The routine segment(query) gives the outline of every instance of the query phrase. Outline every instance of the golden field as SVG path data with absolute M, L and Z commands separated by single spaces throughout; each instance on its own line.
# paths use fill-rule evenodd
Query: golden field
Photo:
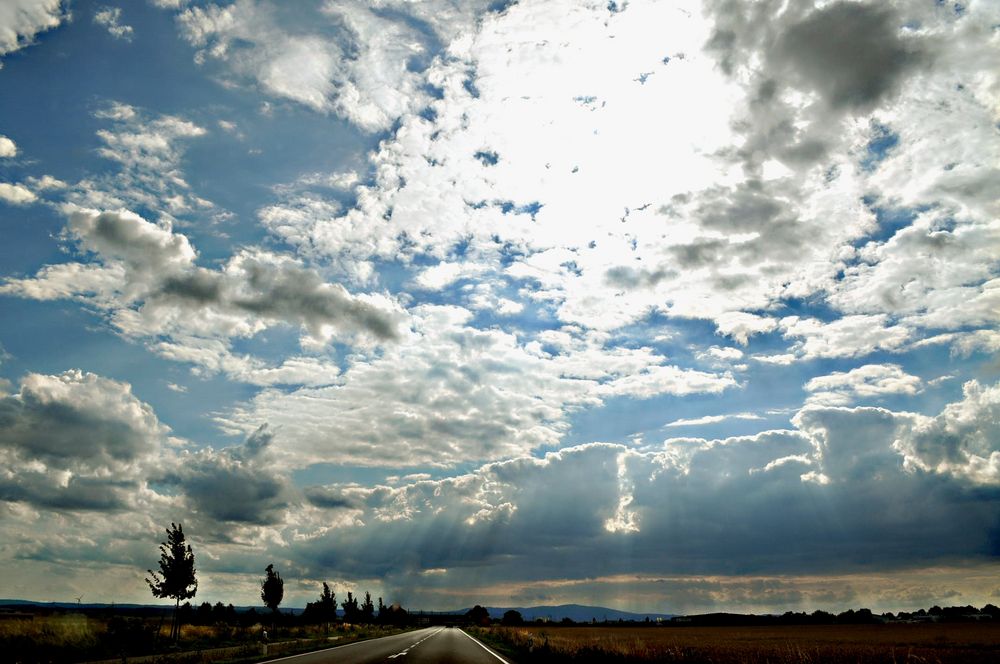
M 892 663 L 969 664 L 1000 662 L 1000 623 L 967 623 L 722 627 L 692 627 L 538 626 L 485 628 L 479 633 L 523 664 L 530 662 L 578 662 L 643 661 L 730 664 Z

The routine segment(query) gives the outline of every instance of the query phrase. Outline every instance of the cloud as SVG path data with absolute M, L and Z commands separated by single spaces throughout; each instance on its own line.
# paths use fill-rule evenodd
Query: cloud
M 95 12 L 93 19 L 94 23 L 105 27 L 110 35 L 115 38 L 130 42 L 134 34 L 134 30 L 132 26 L 120 23 L 121 15 L 121 8 L 115 7 L 102 7 Z
M 106 311 L 115 327 L 127 337 L 157 339 L 152 348 L 164 356 L 195 363 L 214 371 L 221 370 L 263 385 L 301 379 L 310 384 L 326 382 L 338 369 L 316 359 L 294 358 L 277 367 L 268 367 L 259 360 L 232 358 L 228 343 L 232 337 L 250 337 L 267 328 L 283 325 L 299 326 L 304 332 L 303 344 L 322 347 L 337 336 L 366 337 L 384 343 L 398 338 L 405 316 L 394 300 L 382 295 L 352 295 L 342 285 L 325 282 L 317 272 L 286 256 L 247 250 L 232 257 L 221 270 L 212 270 L 196 266 L 197 253 L 185 235 L 175 232 L 168 224 L 156 225 L 128 210 L 102 211 L 69 206 L 66 233 L 81 249 L 93 253 L 97 263 L 73 262 L 45 267 L 33 278 L 7 280 L 0 288 L 0 292 L 39 299 L 73 297 Z
M 550 355 L 535 343 L 523 344 L 515 334 L 494 329 L 480 330 L 471 323 L 471 312 L 458 307 L 422 305 L 411 309 L 412 331 L 376 355 L 353 356 L 350 366 L 327 387 L 290 391 L 267 390 L 220 419 L 227 429 L 241 432 L 266 421 L 276 428 L 275 448 L 288 463 L 298 466 L 330 461 L 376 466 L 455 465 L 466 461 L 512 457 L 542 446 L 557 444 L 568 428 L 567 418 L 577 407 L 597 405 L 615 396 L 650 397 L 663 394 L 719 393 L 736 385 L 732 376 L 684 369 L 670 364 L 648 348 L 603 351 L 586 340 L 568 341 L 564 350 Z
M 963 400 L 950 404 L 937 416 L 920 418 L 894 442 L 894 447 L 905 457 L 907 467 L 949 475 L 974 485 L 1000 486 L 1000 384 L 987 387 L 972 379 L 963 385 Z
M 265 424 L 247 436 L 241 445 L 217 451 L 207 448 L 194 453 L 182 452 L 175 461 L 171 470 L 156 479 L 163 484 L 180 488 L 188 500 L 191 513 L 216 521 L 264 525 L 278 523 L 282 520 L 282 511 L 288 506 L 293 494 L 289 479 L 268 452 L 274 435 Z
M 467 474 L 436 480 L 420 480 L 399 486 L 329 485 L 307 489 L 315 505 L 331 513 L 349 511 L 352 519 L 295 549 L 296 559 L 315 574 L 384 578 L 391 586 L 431 592 L 417 580 L 426 569 L 447 569 L 447 589 L 482 584 L 528 583 L 543 579 L 578 580 L 618 574 L 832 574 L 893 569 L 899 565 L 958 559 L 988 561 L 992 553 L 981 534 L 995 528 L 996 495 L 966 489 L 948 473 L 929 473 L 910 465 L 898 440 L 934 418 L 876 408 L 837 408 L 809 406 L 793 417 L 794 429 L 717 440 L 669 439 L 661 449 L 639 452 L 620 445 L 595 444 L 572 447 L 537 458 L 525 457 L 487 464 Z M 977 423 L 991 397 L 988 389 L 970 388 L 966 401 L 946 407 L 938 421 Z M 993 440 L 981 425 L 966 426 L 970 440 Z
M 130 385 L 73 369 L 60 375 L 29 374 L 21 380 L 19 392 L 0 398 L 0 488 L 6 501 L 24 501 L 43 507 L 59 509 L 124 509 L 143 478 L 142 464 L 159 452 L 170 430 L 160 423 L 152 409 L 132 394 Z
M 358 2 L 327 2 L 306 20 L 294 20 L 273 3 L 253 0 L 241 0 L 228 6 L 210 5 L 188 8 L 177 17 L 184 38 L 199 50 L 195 60 L 201 63 L 216 60 L 226 65 L 236 80 L 251 80 L 269 96 L 291 100 L 313 110 L 338 114 L 367 131 L 387 130 L 395 119 L 407 112 L 418 110 L 429 101 L 422 72 L 439 47 L 438 41 L 472 25 L 473 18 L 487 3 L 464 3 L 462 7 L 447 3 L 431 3 L 427 8 L 394 1 L 381 11 Z
M 810 393 L 806 403 L 828 405 L 847 405 L 859 400 L 878 398 L 890 395 L 914 395 L 923 389 L 923 382 L 919 377 L 908 374 L 897 364 L 868 364 L 843 372 L 836 372 L 823 376 L 814 377 L 805 384 L 804 389 Z
M 112 102 L 94 113 L 96 119 L 109 122 L 111 126 L 97 131 L 101 144 L 96 153 L 119 165 L 119 171 L 109 170 L 84 178 L 72 186 L 66 194 L 68 201 L 80 207 L 112 209 L 125 207 L 148 209 L 171 221 L 178 215 L 207 212 L 215 209 L 212 203 L 194 194 L 182 171 L 182 162 L 187 142 L 206 135 L 206 129 L 181 117 L 166 115 L 150 118 L 142 109 L 118 102 Z
M 430 290 L 439 290 L 461 279 L 467 279 L 481 274 L 486 271 L 486 266 L 468 262 L 442 262 L 431 267 L 426 268 L 419 273 L 414 281 L 417 287 Z
M 830 322 L 824 322 L 817 319 L 794 316 L 783 318 L 780 323 L 786 338 L 799 339 L 793 347 L 799 356 L 807 358 L 826 357 L 854 357 L 863 356 L 878 350 L 896 350 L 909 340 L 914 331 L 904 326 L 892 324 L 887 314 L 843 316 Z
M 827 105 L 835 109 L 868 110 L 899 88 L 900 81 L 925 62 L 929 55 L 923 39 L 904 30 L 904 20 L 896 14 L 892 7 L 870 5 L 854 2 L 836 2 L 816 10 L 786 27 L 769 52 L 771 66 L 779 72 L 785 72 L 796 85 L 819 92 Z
M 683 418 L 675 420 L 664 425 L 664 427 L 699 426 L 707 424 L 713 424 L 725 421 L 730 419 L 751 420 L 761 420 L 763 418 L 753 413 L 736 413 L 732 414 L 704 416 L 696 418 Z
M 954 219 L 952 211 L 938 210 L 916 215 L 912 223 L 884 242 L 869 242 L 859 253 L 857 264 L 846 267 L 843 280 L 829 298 L 844 312 L 874 314 L 886 312 L 907 316 L 909 322 L 926 328 L 949 329 L 987 325 L 997 286 L 990 260 L 992 250 L 1000 241 L 1000 224 L 995 220 Z
M 18 150 L 14 141 L 6 136 L 0 135 L 0 158 L 11 158 L 17 155 Z
M 0 183 L 0 200 L 12 205 L 25 205 L 36 201 L 37 197 L 31 190 L 20 184 Z
M 0 5 L 0 57 L 31 44 L 36 34 L 58 27 L 69 14 L 63 9 L 63 0 L 11 0 Z

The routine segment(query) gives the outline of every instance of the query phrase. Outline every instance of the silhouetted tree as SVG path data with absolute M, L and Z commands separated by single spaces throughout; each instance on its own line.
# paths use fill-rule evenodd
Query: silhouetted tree
M 355 623 L 359 622 L 359 617 L 360 611 L 357 600 L 350 591 L 347 594 L 347 598 L 341 605 L 344 611 L 344 621 L 350 623 Z
M 483 626 L 488 626 L 490 623 L 490 618 L 488 610 L 477 604 L 465 614 L 474 625 Z
M 255 608 L 251 607 L 250 609 L 243 613 L 240 617 L 240 624 L 245 627 L 249 627 L 255 625 L 258 621 L 258 616 Z
M 364 600 L 360 607 L 362 622 L 371 623 L 374 621 L 374 609 L 375 609 L 370 593 L 366 591 Z
M 383 605 L 379 613 L 380 622 L 384 624 L 399 625 L 405 625 L 408 620 L 408 612 L 397 603 L 387 606 Z
M 335 595 L 330 589 L 327 583 L 323 581 L 321 594 L 318 601 L 307 603 L 303 615 L 306 620 L 325 623 L 332 621 L 336 619 L 336 604 Z
M 502 617 L 501 624 L 507 626 L 519 626 L 523 624 L 523 616 L 519 611 L 512 609 L 505 612 Z
M 386 608 L 383 602 L 383 598 L 378 596 L 377 615 L 381 623 L 385 617 L 386 619 L 385 611 L 386 613 Z
M 279 573 L 273 569 L 273 564 L 269 564 L 265 569 L 266 575 L 261 585 L 261 598 L 265 605 L 275 613 L 278 613 L 278 608 L 283 598 L 283 581 Z
M 167 540 L 160 545 L 159 574 L 148 569 L 150 576 L 146 580 L 154 597 L 176 599 L 171 629 L 171 639 L 175 640 L 179 637 L 180 625 L 178 613 L 180 601 L 194 597 L 198 586 L 195 574 L 194 557 L 191 547 L 186 543 L 181 524 L 172 524 L 167 531 Z

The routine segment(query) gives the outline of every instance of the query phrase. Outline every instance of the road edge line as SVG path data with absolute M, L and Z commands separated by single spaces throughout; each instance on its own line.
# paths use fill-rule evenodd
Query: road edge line
M 464 629 L 459 628 L 459 631 L 472 640 L 486 651 L 497 659 L 504 664 L 510 664 L 509 662 L 488 647 L 480 641 L 466 632 L 465 633 Z

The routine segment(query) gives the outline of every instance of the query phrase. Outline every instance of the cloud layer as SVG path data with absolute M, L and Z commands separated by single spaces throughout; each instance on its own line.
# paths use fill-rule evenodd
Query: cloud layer
M 266 0 L 98 7 L 72 23 L 62 2 L 17 0 L 0 8 L 0 55 L 10 64 L 0 75 L 37 115 L 11 107 L 0 118 L 0 217 L 10 264 L 0 277 L 0 554 L 43 585 L 58 565 L 81 592 L 140 575 L 163 524 L 182 520 L 196 542 L 204 591 L 211 600 L 255 602 L 252 576 L 273 561 L 289 580 L 289 598 L 309 599 L 321 579 L 343 589 L 362 582 L 421 608 L 453 608 L 469 603 L 605 602 L 642 609 L 839 608 L 856 601 L 993 602 L 998 549 L 1000 284 L 1000 58 L 996 4 L 694 0 L 675 2 L 318 2 L 303 6 Z M 97 72 L 73 85 L 39 54 L 56 42 L 71 72 Z M 147 63 L 170 75 L 139 77 L 124 64 Z M 5 581 L 0 595 L 34 593 L 21 580 Z M 53 131 L 50 108 L 65 109 L 66 132 Z M 48 86 L 18 84 L 33 70 Z

